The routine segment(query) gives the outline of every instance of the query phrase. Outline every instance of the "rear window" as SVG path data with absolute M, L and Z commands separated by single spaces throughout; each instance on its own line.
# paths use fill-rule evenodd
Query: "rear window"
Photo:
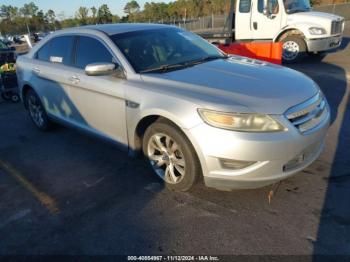
M 72 65 L 72 53 L 74 42 L 74 37 L 72 36 L 60 36 L 62 37 L 57 37 L 51 40 L 42 47 L 37 53 L 36 58 L 43 61 L 54 63 L 58 63 L 66 65 Z

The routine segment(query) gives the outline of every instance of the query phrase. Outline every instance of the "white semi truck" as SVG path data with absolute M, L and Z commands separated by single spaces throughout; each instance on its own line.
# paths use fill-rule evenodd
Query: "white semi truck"
M 219 32 L 208 31 L 196 32 L 200 35 L 212 42 L 226 42 L 239 41 L 243 42 L 250 41 L 262 41 L 283 42 L 283 47 L 282 58 L 284 63 L 291 63 L 299 61 L 306 55 L 317 56 L 322 56 L 328 51 L 339 47 L 341 43 L 345 23 L 343 17 L 327 13 L 313 11 L 308 0 L 231 0 L 231 10 L 224 29 Z

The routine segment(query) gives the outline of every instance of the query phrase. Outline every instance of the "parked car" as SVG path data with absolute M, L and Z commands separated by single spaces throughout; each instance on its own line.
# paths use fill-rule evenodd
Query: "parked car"
M 16 49 L 13 47 L 8 46 L 7 44 L 0 40 L 0 66 L 1 66 L 6 63 L 14 63 L 16 59 Z
M 142 151 L 154 172 L 162 179 L 170 189 L 188 191 L 202 176 L 207 186 L 222 189 L 256 188 L 268 185 L 289 177 L 311 164 L 319 155 L 322 150 L 330 119 L 329 108 L 326 99 L 315 82 L 299 72 L 280 66 L 236 56 L 228 57 L 218 49 L 198 36 L 178 28 L 164 25 L 132 24 L 100 25 L 69 29 L 53 33 L 35 46 L 29 53 L 18 58 L 17 71 L 22 100 L 36 126 L 45 131 L 52 127 L 52 121 L 63 123 L 112 141 L 133 153 Z
M 17 35 L 16 35 L 14 36 L 13 37 L 13 42 L 16 44 L 22 44 L 23 42 L 21 39 L 21 37 Z
M 1 40 L 4 44 L 8 45 L 11 45 L 12 43 L 12 42 L 9 37 L 5 37 L 7 36 L 3 37 L 0 37 L 0 42 Z

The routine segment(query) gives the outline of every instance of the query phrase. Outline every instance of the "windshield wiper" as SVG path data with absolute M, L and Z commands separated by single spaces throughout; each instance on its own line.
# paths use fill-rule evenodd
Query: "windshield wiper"
M 183 63 L 181 63 L 177 64 L 163 65 L 158 67 L 146 69 L 139 72 L 141 73 L 145 73 L 158 72 L 168 72 L 168 71 L 181 69 L 187 67 L 187 64 Z
M 164 65 L 158 67 L 147 69 L 140 71 L 140 73 L 148 73 L 157 72 L 164 73 L 173 70 L 177 70 L 192 66 L 206 62 L 213 60 L 220 59 L 226 59 L 229 57 L 226 55 L 222 55 L 224 56 L 208 56 L 193 60 L 192 60 L 185 62 L 176 64 Z
M 226 55 L 222 55 L 224 56 L 209 56 L 203 57 L 199 59 L 197 59 L 187 62 L 188 65 L 194 65 L 203 63 L 208 62 L 213 60 L 222 59 L 226 59 L 229 57 Z

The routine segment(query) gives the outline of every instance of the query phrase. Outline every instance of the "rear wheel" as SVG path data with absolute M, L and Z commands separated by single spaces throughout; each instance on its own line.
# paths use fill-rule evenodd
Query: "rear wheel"
M 40 130 L 45 131 L 49 130 L 52 126 L 52 124 L 50 120 L 49 120 L 45 110 L 38 96 L 33 90 L 29 90 L 26 94 L 25 99 L 26 105 L 28 106 L 28 110 L 31 118 L 34 123 Z
M 171 190 L 186 191 L 190 189 L 196 182 L 200 172 L 199 162 L 192 146 L 183 133 L 170 123 L 157 121 L 146 130 L 143 140 L 143 152 L 153 171 L 164 181 L 166 186 Z
M 305 42 L 301 37 L 297 36 L 288 36 L 282 40 L 283 44 L 282 49 L 283 47 L 282 54 L 282 58 L 284 63 L 293 63 L 300 62 L 304 57 L 306 53 L 306 46 Z

